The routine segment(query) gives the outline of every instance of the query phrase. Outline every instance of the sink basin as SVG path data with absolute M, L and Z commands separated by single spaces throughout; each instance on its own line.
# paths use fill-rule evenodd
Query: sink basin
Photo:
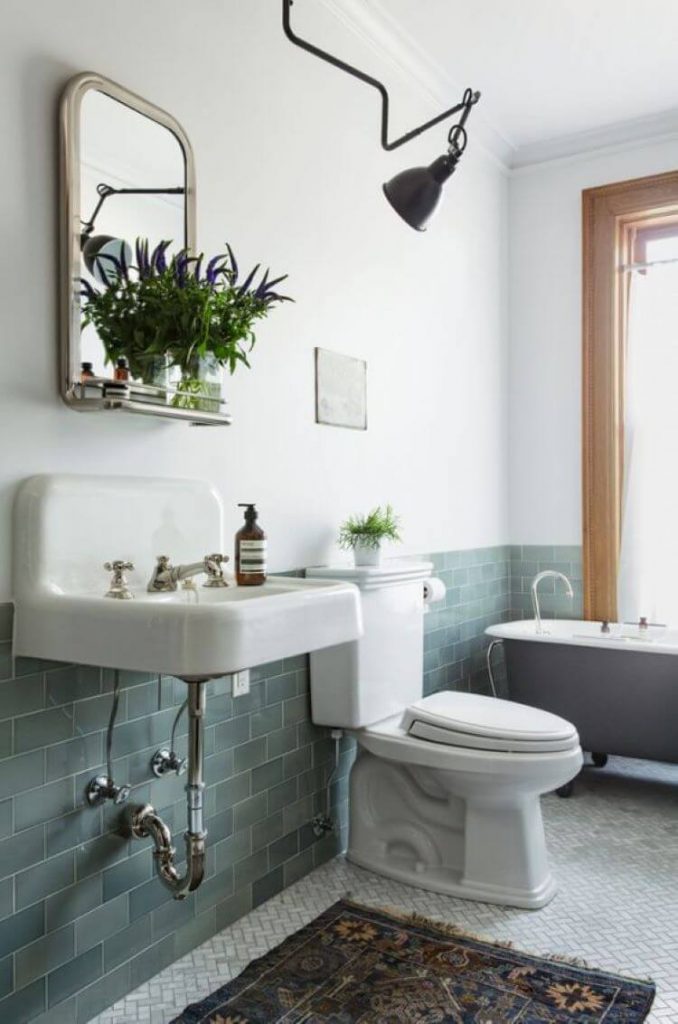
M 174 564 L 193 562 L 223 546 L 222 511 L 219 497 L 207 484 L 198 481 L 66 475 L 32 476 L 20 487 L 15 506 L 14 594 L 15 598 L 15 654 L 173 675 L 189 680 L 217 676 L 286 657 L 357 639 L 363 631 L 358 590 L 352 584 L 274 576 L 260 587 L 205 588 L 197 576 L 197 589 L 148 594 L 145 587 L 158 554 L 168 554 Z M 104 562 L 120 558 L 135 563 L 128 582 L 135 599 L 123 601 L 106 598 L 109 576 L 102 568 Z

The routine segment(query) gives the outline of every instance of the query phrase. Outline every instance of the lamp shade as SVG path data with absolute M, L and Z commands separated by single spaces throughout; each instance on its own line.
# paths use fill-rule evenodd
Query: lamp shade
M 132 257 L 131 249 L 126 240 L 104 235 L 94 235 L 86 238 L 82 244 L 83 259 L 87 268 L 97 281 L 106 284 L 113 284 L 118 276 L 114 261 L 122 262 L 122 255 L 128 267 Z
M 383 185 L 383 191 L 390 204 L 406 223 L 416 230 L 425 231 L 429 220 L 439 204 L 442 194 L 442 186 L 454 171 L 457 161 L 450 153 L 436 159 L 430 166 L 411 168 L 401 172 Z

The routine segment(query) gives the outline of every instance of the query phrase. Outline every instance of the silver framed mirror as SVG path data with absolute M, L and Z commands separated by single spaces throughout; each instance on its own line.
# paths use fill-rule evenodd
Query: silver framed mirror
M 104 289 L 115 266 L 139 267 L 139 240 L 147 240 L 151 251 L 161 242 L 167 242 L 166 257 L 185 249 L 196 251 L 196 193 L 194 156 L 187 135 L 174 117 L 113 81 L 90 71 L 71 78 L 62 96 L 60 115 L 61 226 L 61 271 L 60 392 L 68 406 L 79 411 L 113 410 L 182 419 L 201 424 L 229 424 L 219 388 L 215 400 L 196 402 L 193 395 L 183 399 L 162 355 L 143 367 L 143 373 L 124 357 L 116 360 L 104 334 L 83 316 L 83 288 Z

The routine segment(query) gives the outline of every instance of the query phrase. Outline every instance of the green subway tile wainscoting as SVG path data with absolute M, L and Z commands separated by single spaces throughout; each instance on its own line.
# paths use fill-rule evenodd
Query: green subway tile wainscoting
M 0 615 L 0 962 L 0 1020 L 18 1024 L 27 1021 L 81 1024 L 172 962 L 333 855 L 344 845 L 346 824 L 346 779 L 352 758 L 352 743 L 345 741 L 333 797 L 340 833 L 317 841 L 309 820 L 324 807 L 325 785 L 332 766 L 333 746 L 326 733 L 310 723 L 308 661 L 305 655 L 252 669 L 250 695 L 232 698 L 230 677 L 208 683 L 205 774 L 208 841 L 206 881 L 192 896 L 178 903 L 155 876 L 151 842 L 131 841 L 120 834 L 124 809 L 111 804 L 94 809 L 84 804 L 86 782 L 104 770 L 105 732 L 110 712 L 113 675 L 109 670 L 11 658 L 11 608 L 3 605 Z M 123 673 L 120 706 L 113 744 L 114 778 L 134 786 L 130 803 L 153 802 L 172 829 L 177 847 L 182 850 L 185 813 L 184 777 L 153 778 L 149 760 L 159 746 L 167 746 L 173 719 L 186 694 L 185 684 L 172 678 L 158 679 L 142 673 Z M 185 752 L 186 726 L 179 726 L 178 750 Z
M 424 619 L 424 695 L 447 689 L 461 689 L 488 692 L 489 684 L 485 667 L 485 654 L 487 643 L 484 633 L 486 626 L 510 619 L 510 549 L 507 545 L 429 555 L 434 565 L 434 573 L 445 583 L 447 590 L 444 602 L 431 605 Z
M 83 1024 L 159 971 L 344 848 L 347 825 L 347 779 L 354 752 L 352 740 L 343 739 L 339 770 L 332 788 L 332 812 L 339 825 L 337 834 L 316 840 L 310 823 L 314 814 L 324 810 L 325 786 L 332 768 L 333 746 L 327 731 L 311 724 L 308 658 L 303 655 L 252 669 L 250 694 L 233 699 L 230 677 L 208 683 L 205 747 L 207 870 L 203 885 L 183 902 L 176 902 L 154 874 L 151 842 L 133 842 L 120 833 L 124 809 L 111 804 L 95 809 L 85 806 L 84 789 L 92 777 L 105 771 L 105 732 L 111 710 L 112 670 L 11 657 L 11 605 L 0 605 L 0 1022 L 43 1024 Z M 530 572 L 546 567 L 564 568 L 581 594 L 580 551 L 576 548 L 516 548 L 501 546 L 431 555 L 436 574 L 444 580 L 448 594 L 425 615 L 424 693 L 445 689 L 489 689 L 485 670 L 486 626 L 528 612 Z M 149 761 L 159 746 L 167 746 L 175 715 L 186 694 L 185 684 L 173 678 L 123 672 L 119 714 L 113 742 L 114 780 L 133 786 L 131 804 L 152 802 L 172 829 L 178 849 L 182 849 L 186 810 L 183 777 L 153 778 Z M 178 753 L 185 753 L 186 727 L 179 727 Z M 549 615 L 549 596 L 544 589 L 544 612 Z
M 539 586 L 540 608 L 544 618 L 570 618 L 581 619 L 583 615 L 582 552 L 581 546 L 524 545 L 526 546 L 510 546 L 511 615 L 513 619 L 531 618 L 533 613 L 530 592 L 531 583 L 535 575 L 544 570 L 560 571 L 570 579 L 574 593 L 574 601 L 567 597 L 562 582 L 551 579 L 543 580 Z

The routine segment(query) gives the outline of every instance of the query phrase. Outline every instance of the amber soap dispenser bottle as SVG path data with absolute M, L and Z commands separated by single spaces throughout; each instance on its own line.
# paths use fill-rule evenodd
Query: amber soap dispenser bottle
M 266 535 L 256 522 L 258 514 L 254 504 L 250 503 L 239 503 L 238 507 L 245 507 L 245 524 L 235 535 L 235 573 L 237 584 L 241 586 L 255 586 L 262 585 L 266 580 Z

